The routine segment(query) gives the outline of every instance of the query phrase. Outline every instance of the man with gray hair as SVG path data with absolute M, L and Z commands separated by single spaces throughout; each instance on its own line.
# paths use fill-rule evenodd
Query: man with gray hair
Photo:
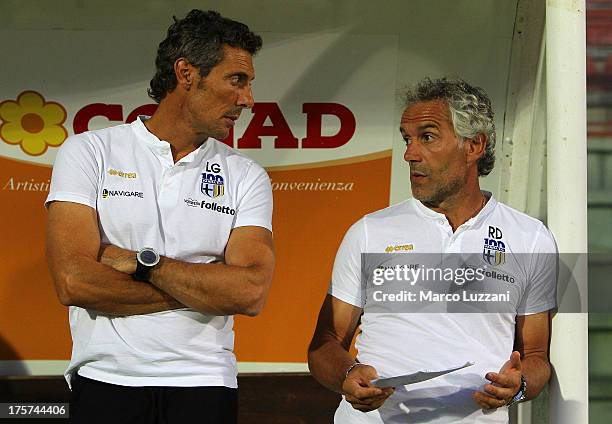
M 548 350 L 550 331 L 550 310 L 556 306 L 556 249 L 553 236 L 541 222 L 496 201 L 489 192 L 480 190 L 479 177 L 490 173 L 494 166 L 495 128 L 491 102 L 484 91 L 463 81 L 444 79 L 425 79 L 407 93 L 405 109 L 401 118 L 400 131 L 406 144 L 404 158 L 409 165 L 413 198 L 365 216 L 349 229 L 337 253 L 329 290 L 322 306 L 308 356 L 310 369 L 317 380 L 330 389 L 344 394 L 335 416 L 335 423 L 508 423 L 507 406 L 536 397 L 550 377 Z M 363 266 L 369 255 L 391 258 L 390 252 L 402 252 L 403 264 L 415 270 L 427 264 L 440 264 L 441 258 L 455 258 L 477 277 L 460 282 L 457 272 L 449 281 L 416 279 L 392 293 L 384 293 L 394 282 L 370 286 L 368 271 L 396 271 L 398 266 Z M 451 369 L 455 371 L 429 379 L 418 371 L 444 371 Z M 348 349 L 359 324 L 360 328 L 355 344 L 358 354 L 355 360 Z M 432 291 L 445 302 L 432 306 Z M 379 378 L 413 375 L 385 382 Z M 477 296 L 481 304 L 469 304 L 470 296 Z M 515 259 L 515 253 L 521 253 L 527 261 Z M 392 264 L 392 259 L 383 259 L 378 264 Z

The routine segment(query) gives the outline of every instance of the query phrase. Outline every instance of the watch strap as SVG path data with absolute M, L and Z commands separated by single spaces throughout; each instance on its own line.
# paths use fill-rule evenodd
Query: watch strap
M 149 275 L 151 271 L 152 267 L 147 266 L 143 264 L 137 259 L 137 264 L 136 271 L 132 274 L 132 278 L 137 281 L 146 282 L 148 282 Z
M 525 378 L 524 378 L 522 374 L 520 378 L 521 380 L 520 386 L 517 392 L 510 400 L 507 404 L 508 408 L 509 407 L 526 399 L 526 396 L 527 386 Z

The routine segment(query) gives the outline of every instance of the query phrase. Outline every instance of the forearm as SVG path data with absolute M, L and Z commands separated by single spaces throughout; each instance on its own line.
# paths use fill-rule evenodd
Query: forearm
M 527 391 L 526 395 L 528 401 L 538 396 L 545 385 L 549 380 L 551 373 L 550 363 L 546 357 L 539 355 L 531 355 L 523 357 L 521 360 L 522 368 L 522 373 L 527 383 Z
M 315 346 L 314 341 L 310 346 L 308 354 L 308 362 L 310 371 L 315 378 L 323 385 L 329 389 L 336 392 L 342 393 L 342 385 L 345 379 L 347 371 L 355 361 L 355 360 L 339 341 L 332 338 L 330 338 Z
M 251 316 L 257 315 L 263 307 L 269 288 L 269 282 L 272 276 L 268 270 L 257 265 L 245 266 L 230 265 L 222 263 L 199 264 L 189 263 L 162 257 L 158 266 L 151 272 L 149 280 L 152 284 L 187 306 L 209 315 L 224 315 L 243 314 Z
M 62 303 L 68 306 L 77 306 L 111 315 L 131 315 L 146 314 L 185 307 L 166 293 L 151 285 L 133 280 L 130 275 L 115 270 L 90 258 L 81 258 L 73 258 L 60 275 L 54 275 L 59 298 Z

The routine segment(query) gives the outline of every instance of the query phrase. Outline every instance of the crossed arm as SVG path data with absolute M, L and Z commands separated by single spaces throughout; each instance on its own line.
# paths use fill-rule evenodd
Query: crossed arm
M 274 265 L 274 253 L 271 232 L 261 227 L 240 227 L 233 230 L 226 247 L 224 263 L 194 264 L 163 257 L 151 274 L 150 283 L 134 281 L 130 275 L 136 268 L 135 253 L 112 245 L 101 246 L 96 211 L 87 206 L 69 202 L 53 202 L 49 207 L 47 234 L 47 257 L 50 270 L 60 302 L 65 305 L 74 305 L 112 315 L 127 315 L 144 314 L 186 307 L 192 308 L 209 315 L 221 315 L 242 314 L 253 316 L 259 313 L 263 306 L 271 284 Z

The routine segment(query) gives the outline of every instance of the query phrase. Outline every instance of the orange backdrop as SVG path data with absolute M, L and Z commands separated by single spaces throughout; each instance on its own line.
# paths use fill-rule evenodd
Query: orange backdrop
M 239 361 L 274 362 L 305 362 L 307 346 L 313 331 L 319 307 L 327 289 L 336 250 L 347 228 L 366 213 L 388 206 L 391 160 L 389 151 L 387 156 L 375 155 L 375 159 L 303 169 L 273 170 L 269 172 L 273 182 L 334 182 L 353 183 L 352 191 L 275 191 L 273 220 L 277 262 L 273 285 L 264 311 L 256 318 L 236 317 L 236 352 Z M 43 204 L 47 191 L 9 190 L 6 184 L 11 177 L 16 181 L 47 181 L 51 175 L 51 167 L 29 164 L 0 157 L 0 171 L 2 178 L 0 193 L 0 231 L 3 249 L 2 265 L 0 269 L 0 360 L 21 359 L 70 359 L 71 343 L 66 308 L 59 304 L 47 271 L 44 253 L 44 237 L 46 214 Z

